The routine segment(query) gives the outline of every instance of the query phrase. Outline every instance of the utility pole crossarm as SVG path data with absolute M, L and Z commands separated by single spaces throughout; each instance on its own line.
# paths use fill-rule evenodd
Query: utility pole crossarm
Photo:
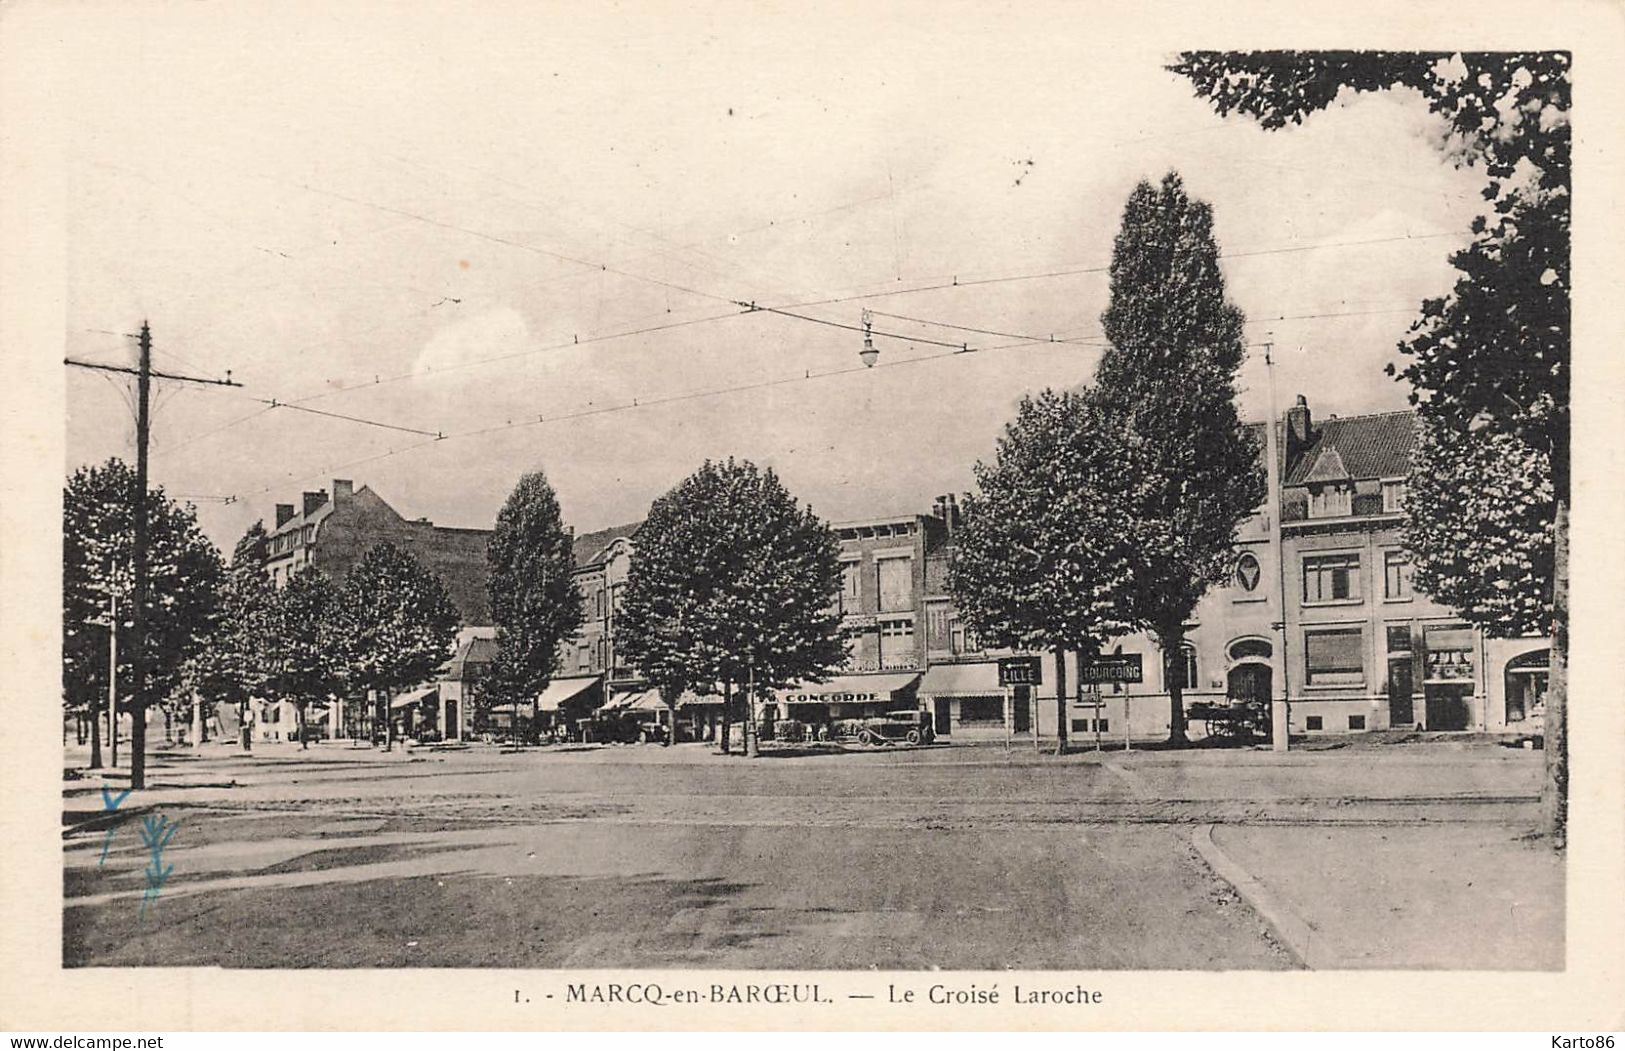
M 225 379 L 205 378 L 172 374 L 151 369 L 146 373 L 149 377 L 202 384 L 242 388 L 242 384 L 231 379 L 229 369 Z M 70 358 L 64 358 L 64 364 L 69 366 L 101 371 L 127 374 L 140 377 L 142 371 L 136 368 L 81 361 Z

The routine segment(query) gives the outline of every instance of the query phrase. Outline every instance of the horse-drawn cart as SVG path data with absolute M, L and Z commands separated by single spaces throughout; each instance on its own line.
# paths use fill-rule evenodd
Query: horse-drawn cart
M 1228 704 L 1196 703 L 1187 708 L 1188 721 L 1202 721 L 1207 736 L 1218 739 L 1246 742 L 1269 738 L 1271 730 L 1270 712 L 1266 706 L 1253 703 L 1241 702 Z

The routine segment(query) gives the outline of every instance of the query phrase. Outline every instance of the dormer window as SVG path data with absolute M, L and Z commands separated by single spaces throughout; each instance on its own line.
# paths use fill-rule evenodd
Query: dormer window
M 1309 516 L 1313 518 L 1322 518 L 1347 516 L 1352 513 L 1353 486 L 1349 483 L 1337 482 L 1310 486 Z

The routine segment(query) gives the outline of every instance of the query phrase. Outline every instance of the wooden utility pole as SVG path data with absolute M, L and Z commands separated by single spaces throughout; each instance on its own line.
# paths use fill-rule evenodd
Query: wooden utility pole
M 117 699 L 117 644 L 118 610 L 116 591 L 110 597 L 109 634 L 109 676 L 107 706 L 109 718 L 109 767 L 116 767 L 117 763 L 118 718 Z M 93 767 L 100 766 L 99 757 L 96 757 Z
M 137 436 L 137 460 L 133 502 L 133 575 L 131 625 L 128 641 L 131 668 L 132 726 L 130 766 L 132 789 L 145 789 L 145 725 L 147 705 L 146 687 L 145 618 L 149 568 L 148 535 L 148 455 L 150 431 L 150 388 L 153 377 L 210 385 L 240 387 L 228 374 L 224 380 L 210 379 L 156 372 L 151 367 L 152 340 L 148 323 L 144 320 L 138 338 L 139 354 L 138 367 L 134 369 L 64 359 L 68 366 L 136 375 L 138 383 Z M 116 710 L 110 734 L 116 740 Z

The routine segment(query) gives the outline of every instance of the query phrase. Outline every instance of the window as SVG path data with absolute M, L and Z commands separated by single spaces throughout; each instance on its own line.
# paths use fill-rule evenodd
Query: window
M 1249 552 L 1241 554 L 1237 560 L 1234 575 L 1236 586 L 1244 592 L 1250 593 L 1255 591 L 1258 587 L 1261 579 L 1261 568 L 1257 557 Z
M 600 620 L 604 619 L 606 610 L 605 593 L 602 588 L 597 588 L 594 593 L 594 618 Z
M 1193 688 L 1198 684 L 1196 651 L 1193 646 L 1186 644 L 1182 648 L 1179 660 L 1170 654 L 1165 657 L 1164 674 L 1165 686 L 1171 688 L 1176 682 L 1183 688 Z
M 590 647 L 584 643 L 577 646 L 577 662 L 578 670 L 583 671 L 589 670 L 591 655 Z
M 884 612 L 912 610 L 912 558 L 908 556 L 879 558 L 876 563 L 877 580 L 879 599 L 879 611 Z
M 1409 654 L 1412 648 L 1411 631 L 1409 624 L 1391 624 L 1386 626 L 1386 639 L 1387 649 L 1390 654 Z
M 1385 572 L 1385 599 L 1390 600 L 1409 600 L 1412 596 L 1411 563 L 1403 551 L 1391 551 L 1384 554 Z
M 1269 659 L 1272 654 L 1272 647 L 1269 642 L 1261 639 L 1243 639 L 1232 644 L 1229 648 L 1229 656 L 1234 662 L 1250 658 L 1259 659 Z
M 927 647 L 934 651 L 949 650 L 952 644 L 951 626 L 953 622 L 952 612 L 948 602 L 937 601 L 928 603 L 926 607 L 927 629 Z
M 1366 716 L 1362 714 L 1360 715 L 1348 715 L 1348 728 L 1351 730 L 1366 730 Z
M 880 665 L 882 669 L 895 668 L 911 668 L 915 666 L 916 660 L 914 644 L 914 625 L 911 619 L 884 620 L 880 624 Z
M 1426 680 L 1433 683 L 1456 683 L 1471 684 L 1475 678 L 1475 663 L 1474 659 L 1475 639 L 1472 629 L 1463 627 L 1439 627 L 1429 626 L 1424 631 L 1425 661 L 1424 665 Z
M 1085 719 L 1071 719 L 1071 732 L 1076 733 L 1081 733 L 1088 732 L 1089 728 L 1089 720 Z
M 302 542 L 307 546 L 313 543 L 314 529 L 313 525 L 304 526 Z
M 1388 513 L 1403 512 L 1407 493 L 1407 483 L 1403 480 L 1392 480 L 1382 482 L 1383 512 Z
M 958 702 L 959 716 L 958 720 L 960 724 L 968 724 L 989 723 L 1002 725 L 1004 721 L 1004 701 L 1002 697 L 994 696 L 960 698 Z
M 1307 684 L 1313 686 L 1340 685 L 1361 685 L 1365 682 L 1363 660 L 1363 630 L 1357 627 L 1305 632 L 1306 676 Z
M 952 649 L 955 654 L 977 653 L 982 651 L 983 647 L 974 629 L 955 615 L 950 622 L 950 632 Z
M 1360 556 L 1356 553 L 1328 555 L 1303 556 L 1303 602 L 1318 603 L 1360 600 Z
M 1305 720 L 1305 726 L 1307 731 L 1319 731 L 1323 729 L 1323 717 L 1319 716 L 1308 716 Z
M 842 588 L 839 601 L 841 613 L 859 612 L 860 608 L 860 564 L 856 561 L 847 561 L 842 563 Z
M 1311 487 L 1309 514 L 1313 518 L 1348 516 L 1351 512 L 1352 486 L 1345 483 L 1331 483 Z

